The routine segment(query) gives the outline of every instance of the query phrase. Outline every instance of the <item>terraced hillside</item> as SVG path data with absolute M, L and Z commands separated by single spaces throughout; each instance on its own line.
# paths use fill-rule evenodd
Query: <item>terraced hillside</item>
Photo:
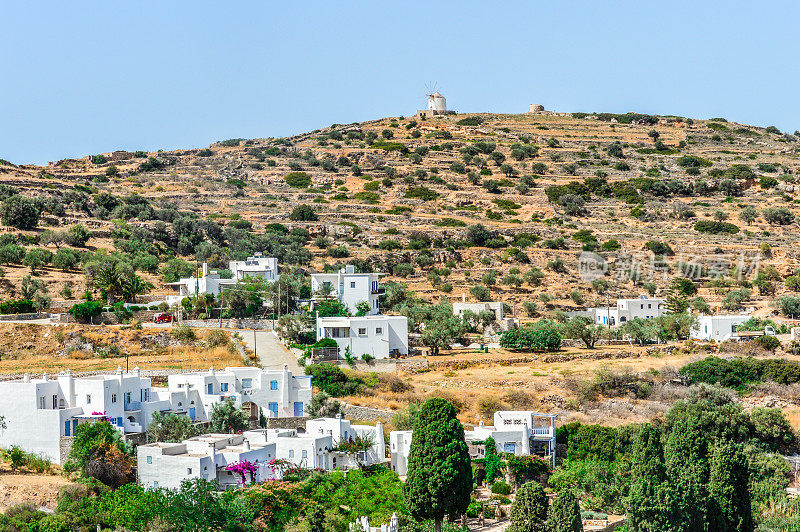
M 671 116 L 543 113 L 514 115 L 466 114 L 423 120 L 401 117 L 330 127 L 289 138 L 222 141 L 207 148 L 149 153 L 116 152 L 54 162 L 44 166 L 18 166 L 2 161 L 0 197 L 27 196 L 41 215 L 38 224 L 16 229 L 7 215 L 2 245 L 20 244 L 26 252 L 38 247 L 75 250 L 76 261 L 42 262 L 36 269 L 53 299 L 74 299 L 87 288 L 82 266 L 97 256 L 80 254 L 98 249 L 117 250 L 153 285 L 152 294 L 165 292 L 160 281 L 190 272 L 195 259 L 223 268 L 227 259 L 262 250 L 278 255 L 285 266 L 317 270 L 347 261 L 386 272 L 429 299 L 501 299 L 522 319 L 559 308 L 570 309 L 646 291 L 664 295 L 675 277 L 693 267 L 700 295 L 712 309 L 756 306 L 764 314 L 772 312 L 771 301 L 800 284 L 784 283 L 798 266 L 796 185 L 800 136 L 719 120 L 694 120 Z M 20 297 L 23 278 L 31 272 L 21 255 L 4 253 L 3 282 L 7 297 Z M 608 262 L 608 273 L 599 281 L 579 275 L 578 258 L 582 250 L 600 252 Z M 74 224 L 84 224 L 91 233 L 87 242 L 58 237 Z M 767 271 L 754 286 L 756 265 Z M 746 292 L 725 298 L 743 286 Z

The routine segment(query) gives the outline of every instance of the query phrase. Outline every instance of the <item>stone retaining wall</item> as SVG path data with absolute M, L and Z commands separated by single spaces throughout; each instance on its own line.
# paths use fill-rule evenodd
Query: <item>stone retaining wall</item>
M 255 320 L 237 319 L 209 320 L 181 320 L 179 325 L 186 325 L 190 327 L 207 328 L 220 328 L 243 329 L 251 329 L 271 331 L 273 329 L 271 320 Z
M 365 407 L 347 404 L 342 404 L 342 412 L 345 418 L 352 421 L 368 421 L 373 422 L 380 421 L 385 423 L 390 421 L 395 414 L 394 412 L 379 409 L 375 408 Z
M 157 370 L 140 370 L 141 377 L 148 377 L 154 380 L 163 379 L 170 375 L 189 373 L 195 373 L 202 370 L 167 369 L 161 369 Z M 104 371 L 80 372 L 73 372 L 73 377 L 86 377 L 100 375 L 107 375 L 115 373 L 111 369 Z M 13 374 L 0 374 L 0 381 L 18 380 L 24 377 L 24 373 L 17 373 Z M 42 377 L 43 373 L 29 373 L 31 379 L 38 379 Z M 49 377 L 55 376 L 59 373 L 48 373 Z
M 266 428 L 271 429 L 293 429 L 297 430 L 301 429 L 304 430 L 306 421 L 310 419 L 309 417 L 283 417 L 281 418 L 267 418 Z

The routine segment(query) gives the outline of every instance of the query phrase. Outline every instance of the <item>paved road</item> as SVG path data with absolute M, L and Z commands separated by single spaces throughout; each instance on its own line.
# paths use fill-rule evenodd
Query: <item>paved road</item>
M 237 329 L 240 335 L 249 349 L 254 350 L 259 358 L 261 364 L 264 368 L 275 369 L 282 369 L 285 363 L 293 374 L 302 375 L 304 372 L 297 363 L 297 359 L 278 339 L 276 334 L 271 331 L 258 331 Z

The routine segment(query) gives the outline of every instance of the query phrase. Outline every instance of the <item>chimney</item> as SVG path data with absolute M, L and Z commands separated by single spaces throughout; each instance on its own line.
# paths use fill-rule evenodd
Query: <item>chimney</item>
M 462 293 L 462 303 L 465 303 L 466 302 L 466 298 L 465 293 Z
M 216 453 L 215 444 L 212 442 L 209 443 L 208 454 L 210 458 L 211 458 L 214 463 L 215 468 L 216 466 Z
M 42 379 L 46 382 L 48 379 L 48 377 L 46 372 L 43 372 Z
M 202 266 L 202 274 L 204 278 L 208 275 L 208 266 L 206 262 L 204 262 Z
M 134 374 L 138 377 L 140 377 L 141 373 L 140 369 L 137 365 L 134 369 Z
M 25 373 L 23 377 L 23 382 L 28 383 L 30 382 L 30 375 L 29 373 Z
M 243 443 L 243 446 L 244 450 L 249 450 L 251 449 L 249 440 L 245 439 Z
M 213 376 L 215 375 L 215 371 L 213 367 L 213 366 L 209 368 L 209 375 Z

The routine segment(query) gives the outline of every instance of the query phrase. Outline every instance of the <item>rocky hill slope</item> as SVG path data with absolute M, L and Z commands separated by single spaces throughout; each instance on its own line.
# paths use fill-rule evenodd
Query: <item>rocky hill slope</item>
M 701 297 L 715 310 L 755 307 L 768 314 L 772 299 L 790 290 L 783 284 L 798 266 L 797 200 L 800 136 L 716 119 L 698 120 L 668 116 L 536 113 L 515 115 L 461 114 L 426 119 L 399 117 L 329 127 L 293 137 L 274 139 L 231 139 L 200 149 L 154 152 L 116 152 L 54 162 L 42 167 L 0 162 L 0 198 L 17 194 L 35 198 L 42 215 L 36 229 L 6 227 L 7 233 L 22 236 L 23 247 L 71 248 L 51 235 L 80 222 L 92 231 L 86 247 L 126 252 L 161 294 L 164 269 L 172 257 L 209 262 L 223 268 L 227 259 L 272 246 L 285 264 L 320 270 L 327 264 L 350 262 L 387 272 L 391 279 L 402 280 L 429 299 L 501 299 L 523 318 L 557 308 L 570 309 L 646 292 L 664 295 L 677 275 L 694 277 Z M 53 293 L 80 294 L 86 287 L 78 265 L 65 272 L 45 263 L 38 273 Z M 273 223 L 308 229 L 308 237 L 276 243 L 258 240 Z M 16 297 L 30 268 L 4 259 L 6 296 Z M 598 261 L 603 277 L 586 274 L 592 260 Z M 757 266 L 769 274 L 752 287 Z M 728 294 L 743 287 L 750 293 Z

